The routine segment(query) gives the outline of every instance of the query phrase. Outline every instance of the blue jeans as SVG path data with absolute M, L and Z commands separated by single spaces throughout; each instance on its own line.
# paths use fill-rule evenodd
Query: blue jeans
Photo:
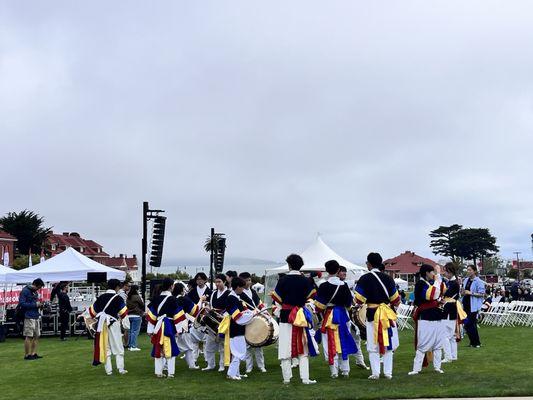
M 129 348 L 133 348 L 137 347 L 137 338 L 139 334 L 141 326 L 142 318 L 139 316 L 131 315 L 129 316 L 130 324 L 130 328 L 128 346 Z

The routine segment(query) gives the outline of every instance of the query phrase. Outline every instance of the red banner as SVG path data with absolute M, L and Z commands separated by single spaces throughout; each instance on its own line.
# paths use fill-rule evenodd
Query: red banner
M 3 304 L 5 300 L 7 305 L 14 305 L 18 304 L 20 293 L 22 289 L 19 290 L 5 291 L 0 290 L 0 304 Z M 39 291 L 39 301 L 49 301 L 51 296 L 51 289 L 44 288 Z

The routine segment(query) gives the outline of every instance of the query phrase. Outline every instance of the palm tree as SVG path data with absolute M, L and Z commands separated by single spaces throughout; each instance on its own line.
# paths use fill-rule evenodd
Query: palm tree
M 34 211 L 24 210 L 18 213 L 16 212 L 10 212 L 5 216 L 0 219 L 0 228 L 13 236 L 17 239 L 17 246 L 19 254 L 26 255 L 31 251 L 33 253 L 39 253 L 42 247 L 46 241 L 48 236 L 52 232 L 51 227 L 47 228 L 43 227 L 44 218 L 33 212 Z
M 213 253 L 217 251 L 218 250 L 218 246 L 219 240 L 223 238 L 223 234 L 217 233 L 215 233 L 212 237 L 210 236 L 206 238 L 204 245 L 204 250 L 209 253 L 213 251 Z M 225 243 L 224 246 L 225 248 Z

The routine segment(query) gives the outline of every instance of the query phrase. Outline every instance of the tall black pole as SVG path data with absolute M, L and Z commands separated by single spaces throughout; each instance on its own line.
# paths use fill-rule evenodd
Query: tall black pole
M 214 258 L 214 252 L 215 250 L 214 245 L 216 245 L 214 242 L 215 231 L 214 228 L 211 228 L 211 243 L 210 262 L 210 277 L 211 289 L 213 288 L 214 276 L 213 270 Z
M 148 207 L 148 202 L 143 202 L 143 226 L 142 249 L 142 256 L 141 279 L 141 294 L 144 301 L 146 301 L 146 265 L 147 243 L 147 216 L 149 208 Z

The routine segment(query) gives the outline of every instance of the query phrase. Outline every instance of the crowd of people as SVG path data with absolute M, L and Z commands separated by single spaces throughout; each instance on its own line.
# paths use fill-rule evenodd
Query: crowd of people
M 94 335 L 93 365 L 104 364 L 107 375 L 113 374 L 112 355 L 119 374 L 126 374 L 124 350 L 139 351 L 137 340 L 144 317 L 152 348 L 151 355 L 154 360 L 154 372 L 157 377 L 174 377 L 176 358 L 179 354 L 190 369 L 199 369 L 199 356 L 203 352 L 206 370 L 226 371 L 228 379 L 241 380 L 251 373 L 255 365 L 260 372 L 266 372 L 263 348 L 250 345 L 245 338 L 247 326 L 259 316 L 263 316 L 279 327 L 278 354 L 283 382 L 289 384 L 296 366 L 303 384 L 315 384 L 310 375 L 308 358 L 320 354 L 319 344 L 333 379 L 350 374 L 350 356 L 355 357 L 357 367 L 370 370 L 369 379 L 392 378 L 395 351 L 399 345 L 396 309 L 401 301 L 401 296 L 392 278 L 384 272 L 382 257 L 377 253 L 370 253 L 367 258 L 368 273 L 363 275 L 354 287 L 346 283 L 346 269 L 333 259 L 324 264 L 328 276 L 318 280 L 301 272 L 305 260 L 293 253 L 286 260 L 290 270 L 280 278 L 272 294 L 273 306 L 268 309 L 252 286 L 251 274 L 244 272 L 239 275 L 233 271 L 217 275 L 212 290 L 207 284 L 207 276 L 200 272 L 186 286 L 167 277 L 154 289 L 148 304 L 144 304 L 137 286 L 111 279 L 107 284 L 107 289 L 86 312 L 87 321 L 93 321 Z M 442 268 L 424 264 L 420 267 L 413 293 L 415 332 L 415 353 L 411 375 L 417 375 L 432 359 L 434 371 L 443 374 L 442 364 L 458 360 L 457 343 L 460 339 L 463 325 L 472 347 L 480 347 L 481 343 L 477 329 L 477 317 L 486 295 L 485 284 L 478 276 L 474 265 L 467 266 L 467 275 L 460 283 L 454 264 L 450 263 Z M 19 305 L 24 313 L 25 360 L 42 358 L 37 352 L 39 332 L 39 302 L 37 292 L 44 284 L 39 278 L 22 290 Z M 66 314 L 71 312 L 67 284 L 62 284 L 57 291 L 60 313 Z M 366 310 L 363 325 L 354 323 L 353 312 L 365 306 Z M 215 320 L 215 327 L 197 323 L 200 316 L 208 316 Z M 366 366 L 361 339 L 364 334 L 370 367 Z M 496 289 L 491 296 L 501 302 L 505 295 Z M 245 362 L 245 372 L 241 374 L 240 363 Z M 68 326 L 60 317 L 61 325 Z M 62 328 L 61 339 L 66 338 Z

